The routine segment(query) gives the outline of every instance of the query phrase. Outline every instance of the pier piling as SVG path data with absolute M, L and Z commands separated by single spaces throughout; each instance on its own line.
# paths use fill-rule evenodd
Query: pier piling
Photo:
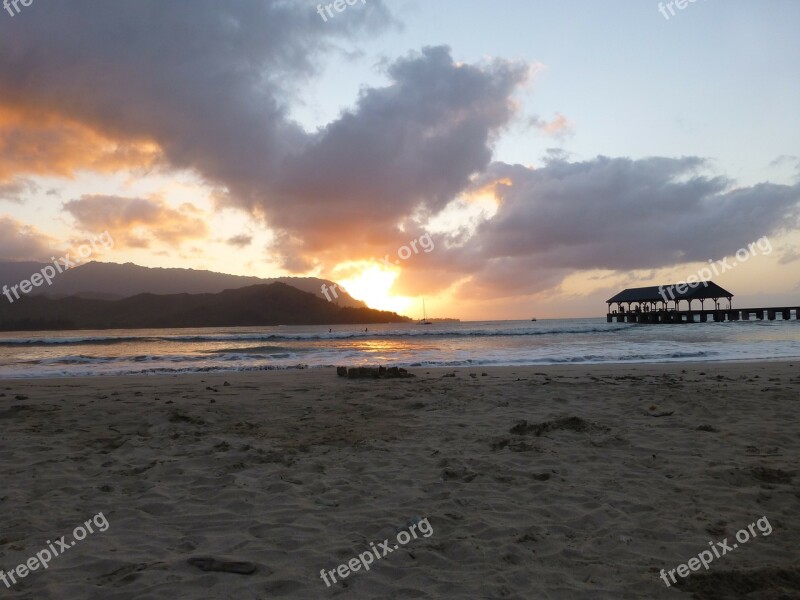
M 791 320 L 793 311 L 796 320 L 800 320 L 800 307 L 772 307 L 770 308 L 750 308 L 717 310 L 661 310 L 620 312 L 607 314 L 607 322 L 647 324 L 707 323 L 711 318 L 715 322 L 749 321 L 753 319 L 775 321 L 779 313 L 784 321 Z

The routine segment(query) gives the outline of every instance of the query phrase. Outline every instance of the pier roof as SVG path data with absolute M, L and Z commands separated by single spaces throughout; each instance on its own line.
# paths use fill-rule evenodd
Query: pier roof
M 606 301 L 609 304 L 615 303 L 652 302 L 679 300 L 726 298 L 733 298 L 733 294 L 711 281 L 698 282 L 694 287 L 688 284 L 673 284 L 661 286 L 654 286 L 626 289 Z M 681 285 L 682 294 L 677 288 Z

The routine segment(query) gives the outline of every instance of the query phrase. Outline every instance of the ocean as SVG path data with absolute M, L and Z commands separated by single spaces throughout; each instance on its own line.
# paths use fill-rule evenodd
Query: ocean
M 238 371 L 383 364 L 411 367 L 465 367 L 564 364 L 645 363 L 750 360 L 785 358 L 800 358 L 800 321 L 764 321 L 671 325 L 610 324 L 597 318 L 529 321 L 496 321 L 451 323 L 370 325 L 366 326 L 288 326 L 245 328 L 224 328 L 0 333 L 0 378 L 25 378 Z

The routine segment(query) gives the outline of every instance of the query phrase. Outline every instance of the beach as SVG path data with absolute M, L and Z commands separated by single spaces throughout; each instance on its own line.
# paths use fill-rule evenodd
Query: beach
M 160 599 L 247 598 L 675 598 L 679 589 L 698 598 L 800 598 L 797 417 L 800 361 L 409 369 L 416 377 L 405 379 L 346 379 L 330 368 L 161 376 L 0 380 L 0 446 L 3 462 L 0 568 L 8 572 L 101 512 L 108 523 L 48 562 L 0 592 L 10 598 Z M 771 529 L 751 527 L 748 540 L 675 584 L 660 577 L 726 539 L 732 548 L 737 532 L 759 521 Z M 256 569 L 249 574 L 202 570 L 188 560 L 200 557 L 239 562 Z M 388 539 L 389 550 L 372 552 L 371 564 L 336 570 Z M 415 535 L 394 541 L 416 523 Z

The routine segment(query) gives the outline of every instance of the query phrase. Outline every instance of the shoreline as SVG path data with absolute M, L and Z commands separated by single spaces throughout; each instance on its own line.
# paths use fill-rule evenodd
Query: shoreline
M 151 379 L 155 378 L 206 377 L 229 377 L 275 373 L 335 371 L 338 366 L 386 367 L 397 366 L 406 369 L 415 374 L 420 371 L 436 371 L 447 372 L 528 369 L 600 369 L 607 368 L 613 370 L 624 369 L 674 367 L 701 367 L 705 365 L 757 365 L 766 363 L 787 364 L 791 366 L 795 363 L 800 363 L 800 356 L 794 358 L 788 357 L 755 359 L 747 358 L 741 359 L 697 360 L 685 361 L 675 360 L 660 362 L 638 362 L 556 363 L 509 365 L 478 365 L 446 367 L 442 366 L 416 366 L 405 364 L 379 362 L 363 364 L 272 366 L 255 367 L 251 369 L 242 369 L 198 371 L 183 371 L 175 373 L 146 373 L 104 374 L 104 373 L 54 376 L 48 375 L 36 376 L 0 377 L 0 383 L 22 381 L 41 382 L 74 381 L 85 380 L 91 382 L 97 379 L 134 378 Z

